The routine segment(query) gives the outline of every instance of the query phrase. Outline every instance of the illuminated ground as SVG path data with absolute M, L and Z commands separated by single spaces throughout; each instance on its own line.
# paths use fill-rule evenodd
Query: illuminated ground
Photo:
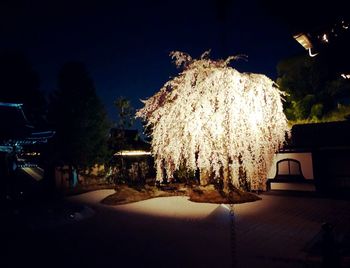
M 6 259 L 13 267 L 27 265 L 69 267 L 197 267 L 231 267 L 231 252 L 235 252 L 236 267 L 305 267 L 306 262 L 314 262 L 316 266 L 306 267 L 319 267 L 320 260 L 319 256 L 313 256 L 304 249 L 320 230 L 322 222 L 329 221 L 334 224 L 339 238 L 345 241 L 349 239 L 350 227 L 349 201 L 301 197 L 262 195 L 263 200 L 234 206 L 236 218 L 235 223 L 233 249 L 230 240 L 230 224 L 228 210 L 224 205 L 192 203 L 185 197 L 174 197 L 158 198 L 130 204 L 111 207 L 99 204 L 100 200 L 114 191 L 102 190 L 68 198 L 70 202 L 88 208 L 75 215 L 87 218 L 78 220 L 67 220 L 66 224 L 44 227 L 44 223 L 35 230 L 22 222 L 18 230 L 8 242 Z
M 342 241 L 348 240 L 350 236 L 350 214 L 348 210 L 350 202 L 346 201 L 304 197 L 282 196 L 262 195 L 263 200 L 251 203 L 240 204 L 234 206 L 235 214 L 235 227 L 234 231 L 235 241 L 233 250 L 237 252 L 235 257 L 238 267 L 252 267 L 259 265 L 274 267 L 303 267 L 306 263 L 310 265 L 319 265 L 321 260 L 319 252 L 310 253 L 310 247 L 320 239 L 320 232 L 322 223 L 327 222 L 334 224 L 337 238 Z M 199 204 L 188 201 L 186 197 L 168 197 L 166 198 L 157 198 L 140 202 L 112 207 L 110 209 L 117 212 L 130 213 L 140 216 L 171 219 L 184 229 L 180 231 L 189 230 L 194 227 L 185 223 L 191 222 L 202 227 L 198 235 L 211 234 L 212 241 L 216 241 L 216 247 L 210 247 L 212 251 L 207 254 L 220 255 L 228 260 L 219 260 L 224 265 L 229 266 L 231 261 L 230 252 L 231 248 L 230 236 L 229 212 L 223 205 L 209 204 Z M 78 196 L 74 198 L 86 202 L 95 203 L 111 192 L 103 191 Z M 175 230 L 171 230 L 171 224 L 168 231 L 173 235 L 174 242 L 179 239 Z M 197 249 L 208 248 L 198 240 Z M 221 237 L 221 243 L 216 240 Z M 154 229 L 158 223 L 154 223 Z

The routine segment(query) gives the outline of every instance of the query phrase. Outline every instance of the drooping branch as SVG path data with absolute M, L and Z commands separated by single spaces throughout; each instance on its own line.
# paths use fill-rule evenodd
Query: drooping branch
M 200 169 L 214 172 L 214 176 L 238 187 L 240 173 L 244 173 L 253 189 L 261 189 L 274 153 L 281 147 L 288 131 L 287 121 L 282 108 L 282 94 L 275 85 L 273 81 L 261 74 L 240 73 L 228 65 L 231 59 L 214 61 L 207 58 L 208 53 L 204 53 L 200 59 L 193 59 L 187 54 L 180 52 L 175 52 L 170 55 L 176 58 L 175 64 L 184 68 L 183 72 L 168 82 L 153 96 L 144 102 L 145 106 L 137 112 L 137 116 L 146 120 L 148 126 L 152 126 L 152 152 L 155 158 L 157 170 L 165 167 L 168 179 L 172 177 L 174 171 L 182 165 L 193 170 Z M 223 177 L 220 173 L 223 167 L 230 174 Z M 159 174 L 157 178 L 162 179 Z

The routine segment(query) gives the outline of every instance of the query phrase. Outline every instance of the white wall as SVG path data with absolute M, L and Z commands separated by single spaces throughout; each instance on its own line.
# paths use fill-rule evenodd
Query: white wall
M 313 168 L 312 157 L 312 153 L 310 152 L 304 152 L 302 153 L 279 153 L 275 154 L 273 163 L 267 176 L 268 179 L 272 179 L 275 177 L 276 173 L 276 165 L 278 161 L 285 159 L 294 159 L 300 162 L 301 166 L 302 173 L 306 180 L 307 179 L 314 179 Z

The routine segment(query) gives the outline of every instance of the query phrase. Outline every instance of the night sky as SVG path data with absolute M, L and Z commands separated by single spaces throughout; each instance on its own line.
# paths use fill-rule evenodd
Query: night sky
M 212 58 L 225 58 L 230 55 L 244 54 L 248 56 L 248 62 L 241 61 L 231 64 L 240 71 L 263 73 L 272 78 L 276 79 L 276 66 L 279 60 L 303 52 L 303 48 L 292 38 L 291 29 L 281 20 L 281 16 L 275 16 L 274 11 L 263 5 L 253 1 L 207 0 L 201 1 L 167 1 L 161 0 L 143 1 L 72 1 L 60 0 L 62 1 L 3 1 L 0 5 L 0 49 L 14 49 L 24 53 L 40 76 L 42 90 L 49 92 L 55 89 L 58 71 L 66 61 L 77 60 L 84 62 L 95 83 L 97 92 L 105 104 L 110 115 L 114 117 L 113 101 L 119 96 L 130 98 L 135 109 L 141 107 L 140 99 L 150 97 L 168 80 L 169 76 L 174 76 L 177 71 L 169 56 L 170 51 L 175 50 L 185 51 L 195 58 L 210 48 Z

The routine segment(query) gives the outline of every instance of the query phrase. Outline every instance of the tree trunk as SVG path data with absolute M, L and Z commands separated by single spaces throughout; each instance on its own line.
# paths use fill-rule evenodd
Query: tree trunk
M 210 176 L 210 172 L 204 169 L 201 169 L 200 172 L 200 185 L 203 186 L 207 185 L 209 184 Z
M 223 170 L 223 191 L 225 192 L 229 192 L 229 168 L 227 167 L 226 166 Z

